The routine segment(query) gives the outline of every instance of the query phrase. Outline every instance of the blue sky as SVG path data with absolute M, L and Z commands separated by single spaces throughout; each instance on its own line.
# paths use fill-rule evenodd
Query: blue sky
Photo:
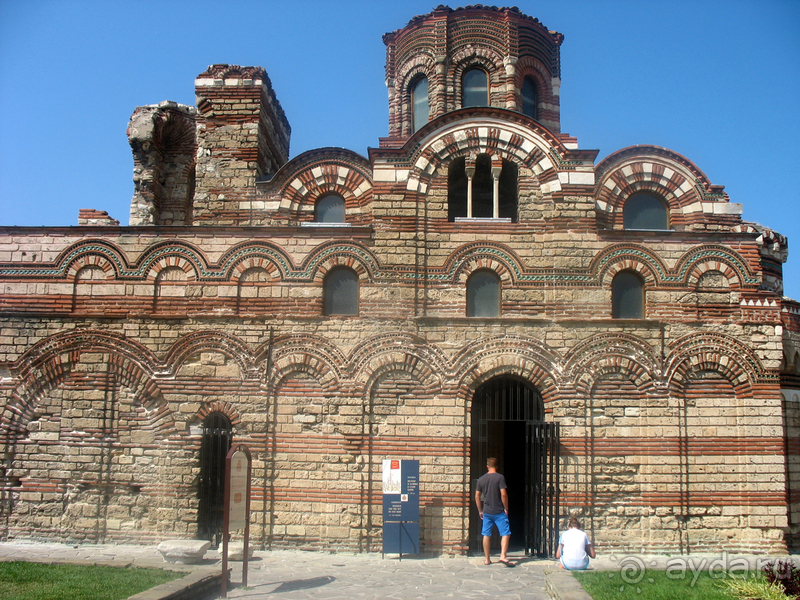
M 292 126 L 291 156 L 321 146 L 343 146 L 365 155 L 389 129 L 382 34 L 402 27 L 415 15 L 430 12 L 439 1 L 353 1 L 234 2 L 1 0 L 0 5 L 0 225 L 76 225 L 79 208 L 103 209 L 126 225 L 132 193 L 132 158 L 124 130 L 134 107 L 169 100 L 194 105 L 194 77 L 212 63 L 264 66 Z M 581 148 L 600 148 L 599 160 L 616 150 L 639 143 L 667 147 L 688 157 L 716 184 L 725 185 L 732 201 L 745 205 L 743 217 L 788 235 L 791 248 L 800 245 L 800 168 L 795 153 L 800 137 L 800 0 L 517 1 L 520 10 L 566 36 L 562 49 L 561 129 L 578 137 Z M 800 300 L 800 253 L 792 253 L 784 269 L 786 294 Z

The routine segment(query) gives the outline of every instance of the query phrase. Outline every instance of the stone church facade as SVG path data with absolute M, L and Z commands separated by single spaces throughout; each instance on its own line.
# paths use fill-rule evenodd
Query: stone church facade
M 135 188 L 128 227 L 99 210 L 81 210 L 78 227 L 0 227 L 0 489 L 2 538 L 145 543 L 167 539 L 217 535 L 219 457 L 231 442 L 247 444 L 253 455 L 251 539 L 256 546 L 375 551 L 381 550 L 381 464 L 387 458 L 420 460 L 421 550 L 434 553 L 465 553 L 477 539 L 471 488 L 489 454 L 497 456 L 510 484 L 515 545 L 547 555 L 562 519 L 577 513 L 603 549 L 656 552 L 734 551 L 783 552 L 794 546 L 800 523 L 800 304 L 781 296 L 786 238 L 741 218 L 741 209 L 688 158 L 655 145 L 624 148 L 601 160 L 560 129 L 560 35 L 515 9 L 440 7 L 385 36 L 390 133 L 364 156 L 338 147 L 312 150 L 289 160 L 290 127 L 264 69 L 215 64 L 196 78 L 196 107 L 167 102 L 135 109 L 129 125 Z

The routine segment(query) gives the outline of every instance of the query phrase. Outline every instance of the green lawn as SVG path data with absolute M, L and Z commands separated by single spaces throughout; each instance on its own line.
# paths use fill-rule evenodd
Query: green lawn
M 0 597 L 4 600 L 121 600 L 160 584 L 182 577 L 185 574 L 157 569 L 131 568 L 122 568 L 57 564 L 45 564 L 25 562 L 0 562 Z
M 683 579 L 664 571 L 648 570 L 638 582 L 628 577 L 628 582 L 624 582 L 619 571 L 602 571 L 572 572 L 594 600 L 735 600 L 736 597 L 723 586 L 724 574 L 717 572 L 712 578 L 707 571 L 693 573 L 688 571 Z

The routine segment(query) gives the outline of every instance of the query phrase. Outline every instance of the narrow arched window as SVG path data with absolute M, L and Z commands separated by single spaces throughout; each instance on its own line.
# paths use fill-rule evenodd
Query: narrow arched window
M 335 194 L 329 194 L 320 198 L 317 202 L 315 209 L 315 221 L 322 223 L 345 223 L 345 202 L 341 197 Z
M 500 279 L 494 272 L 487 270 L 478 270 L 467 280 L 467 317 L 496 317 L 500 316 Z
M 621 271 L 614 278 L 612 282 L 612 317 L 615 319 L 640 319 L 644 318 L 645 308 L 645 299 L 644 284 L 639 275 L 632 271 Z
M 485 106 L 489 106 L 488 82 L 487 73 L 481 69 L 477 68 L 473 68 L 468 70 L 464 73 L 462 83 L 463 87 L 462 102 L 462 107 Z
M 636 193 L 629 198 L 625 203 L 623 210 L 624 229 L 653 230 L 669 230 L 668 208 L 665 202 L 660 198 L 649 193 Z
M 426 77 L 420 77 L 413 83 L 411 96 L 412 106 L 412 120 L 413 132 L 417 131 L 429 121 L 429 102 L 428 81 Z
M 342 267 L 332 270 L 326 277 L 323 284 L 324 312 L 327 315 L 358 315 L 359 287 L 357 274 L 349 268 Z
M 538 107 L 538 101 L 535 82 L 531 77 L 525 77 L 521 89 L 522 113 L 535 119 L 539 117 L 537 115 Z

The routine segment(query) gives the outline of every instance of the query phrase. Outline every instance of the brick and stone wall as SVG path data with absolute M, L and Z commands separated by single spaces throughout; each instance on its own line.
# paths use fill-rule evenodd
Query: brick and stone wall
M 79 227 L 0 227 L 0 438 L 4 460 L 0 469 L 1 537 L 100 542 L 192 537 L 198 532 L 202 430 L 207 415 L 221 412 L 233 423 L 233 441 L 248 444 L 253 454 L 252 540 L 258 546 L 377 551 L 381 546 L 381 465 L 384 458 L 419 459 L 423 551 L 460 554 L 469 548 L 474 393 L 497 376 L 523 379 L 542 393 L 546 421 L 561 423 L 561 517 L 578 513 L 603 548 L 624 551 L 720 551 L 781 552 L 796 542 L 800 517 L 797 389 L 800 337 L 798 304 L 781 297 L 781 266 L 787 257 L 785 237 L 741 220 L 740 209 L 687 158 L 653 145 L 623 149 L 595 165 L 597 151 L 583 150 L 558 128 L 559 36 L 514 9 L 438 9 L 388 36 L 387 75 L 410 78 L 429 42 L 443 57 L 458 54 L 462 66 L 479 59 L 494 69 L 491 107 L 463 109 L 455 102 L 457 72 L 431 71 L 444 87 L 432 95 L 433 120 L 410 139 L 400 92 L 390 97 L 390 137 L 366 157 L 334 147 L 315 150 L 289 160 L 289 126 L 263 68 L 214 65 L 196 79 L 197 108 L 165 103 L 136 109 L 129 128 L 136 182 L 129 227 L 122 227 L 102 211 L 82 210 Z M 482 155 L 516 172 L 514 217 L 509 219 L 451 220 L 451 170 Z M 669 230 L 626 231 L 621 215 L 627 198 L 638 192 L 657 194 L 669 209 Z M 612 319 L 611 281 L 620 271 L 633 271 L 644 281 L 645 309 L 641 319 Z M 358 280 L 358 315 L 325 315 L 325 276 L 342 266 L 353 270 Z M 484 269 L 500 278 L 500 312 L 496 317 L 467 317 L 467 280 Z M 518 74 L 524 71 L 551 78 L 539 122 L 518 114 Z M 314 206 L 327 193 L 344 199 L 346 224 L 315 223 Z M 494 24 L 481 44 L 470 44 L 481 18 Z M 457 33 L 451 47 L 434 44 L 447 30 Z M 499 48 L 517 52 L 505 62 Z

